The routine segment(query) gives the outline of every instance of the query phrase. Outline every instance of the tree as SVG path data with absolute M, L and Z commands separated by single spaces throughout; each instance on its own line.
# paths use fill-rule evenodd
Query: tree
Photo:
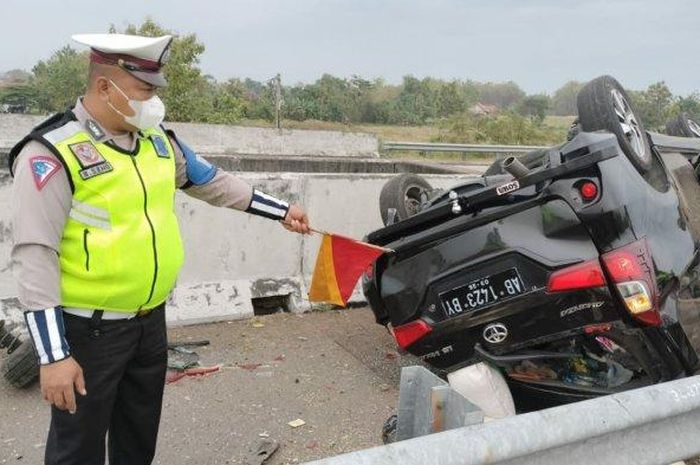
M 180 36 L 162 27 L 148 17 L 140 26 L 128 25 L 124 32 L 128 34 L 135 34 L 154 37 L 170 34 L 174 36 L 170 51 L 170 56 L 164 72 L 169 84 L 159 93 L 166 106 L 168 120 L 187 122 L 205 120 L 213 111 L 214 94 L 215 90 L 206 80 L 198 66 L 199 58 L 206 48 L 199 42 L 195 34 L 191 34 Z M 113 25 L 109 32 L 117 32 Z
M 24 85 L 18 85 L 0 89 L 0 105 L 7 105 L 10 112 L 29 113 L 42 113 L 38 108 L 38 96 L 34 87 L 30 85 L 26 84 Z
M 32 70 L 33 74 L 29 84 L 28 94 L 34 96 L 36 108 L 39 112 L 46 113 L 60 112 L 72 107 L 79 96 L 84 92 L 87 76 L 88 63 L 87 52 L 79 52 L 69 46 L 65 46 L 57 51 L 47 61 L 39 61 Z
M 565 116 L 572 116 L 578 114 L 577 103 L 577 96 L 584 84 L 577 81 L 570 81 L 566 83 L 556 91 L 554 93 L 551 100 L 551 110 L 554 115 Z
M 650 85 L 645 91 L 631 92 L 630 95 L 639 117 L 647 129 L 657 130 L 661 130 L 672 115 L 674 99 L 672 93 L 665 82 L 661 81 Z
M 538 124 L 542 123 L 550 106 L 551 100 L 549 96 L 545 94 L 541 94 L 537 95 L 533 95 L 525 97 L 518 106 L 518 113 L 531 118 Z
M 476 84 L 479 94 L 479 102 L 497 106 L 503 109 L 513 108 L 525 98 L 526 94 L 517 84 L 512 81 L 502 83 L 495 83 L 489 82 Z
M 246 114 L 248 107 L 247 102 L 245 98 L 246 90 L 242 82 L 237 79 L 232 79 L 222 84 L 213 83 L 215 87 L 213 105 L 213 111 L 210 117 L 205 120 L 208 122 L 222 124 L 232 124 L 241 120 Z
M 678 97 L 678 98 L 674 107 L 674 113 L 685 113 L 692 119 L 697 122 L 700 121 L 700 96 L 697 92 L 684 97 Z

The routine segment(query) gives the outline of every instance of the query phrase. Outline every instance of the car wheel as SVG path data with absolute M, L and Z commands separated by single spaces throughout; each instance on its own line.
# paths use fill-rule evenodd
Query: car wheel
M 601 76 L 591 81 L 582 88 L 577 97 L 577 105 L 581 127 L 583 131 L 591 132 L 601 130 L 609 131 L 615 134 L 624 153 L 639 172 L 644 173 L 653 165 L 652 153 L 646 132 L 632 105 L 629 97 L 623 87 L 612 76 Z
M 573 140 L 580 132 L 581 128 L 578 116 L 574 120 L 567 131 L 567 135 L 566 140 L 569 141 Z
M 432 189 L 429 183 L 422 177 L 414 174 L 404 173 L 393 178 L 385 184 L 381 191 L 379 200 L 381 217 L 384 225 L 403 220 L 418 213 L 422 203 Z M 394 209 L 396 213 L 393 222 L 389 213 L 390 209 Z
M 700 138 L 700 125 L 693 120 L 685 113 L 682 113 L 674 119 L 668 122 L 666 128 L 667 135 L 683 137 Z
M 4 362 L 0 371 L 9 384 L 17 388 L 24 388 L 29 386 L 39 379 L 39 367 L 33 344 L 27 339 L 8 355 Z
M 10 353 L 16 349 L 21 343 L 19 337 L 14 333 L 4 320 L 0 320 L 0 349 L 7 349 L 8 353 Z

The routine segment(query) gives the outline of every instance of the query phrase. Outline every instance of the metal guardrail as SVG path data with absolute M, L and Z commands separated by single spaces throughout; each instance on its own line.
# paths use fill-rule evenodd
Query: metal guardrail
M 401 375 L 397 421 L 395 440 L 399 441 L 475 424 L 483 422 L 484 414 L 480 409 L 451 388 L 447 383 L 422 366 L 411 366 L 402 368 Z
M 460 144 L 442 143 L 425 143 L 403 142 L 388 141 L 381 144 L 381 148 L 385 151 L 408 151 L 431 152 L 447 152 L 470 153 L 483 153 L 506 154 L 528 153 L 535 150 L 547 148 L 546 146 L 505 145 Z
M 675 381 L 486 423 L 456 429 L 308 463 L 311 465 L 482 465 L 487 464 L 566 465 L 663 465 L 700 455 L 700 375 Z

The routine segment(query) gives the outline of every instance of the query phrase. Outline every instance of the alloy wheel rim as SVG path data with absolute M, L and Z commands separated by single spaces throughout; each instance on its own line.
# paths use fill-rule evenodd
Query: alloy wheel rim
M 694 121 L 690 119 L 687 119 L 687 125 L 690 130 L 695 136 L 700 138 L 700 125 L 699 125 Z
M 405 194 L 404 202 L 410 217 L 411 216 L 419 213 L 421 202 L 421 193 L 424 190 L 418 186 L 411 186 L 406 189 Z
M 613 107 L 620 126 L 624 135 L 631 147 L 637 157 L 646 162 L 650 160 L 650 155 L 645 147 L 644 140 L 644 135 L 636 116 L 633 112 L 629 104 L 620 91 L 612 88 L 611 93 L 613 100 Z

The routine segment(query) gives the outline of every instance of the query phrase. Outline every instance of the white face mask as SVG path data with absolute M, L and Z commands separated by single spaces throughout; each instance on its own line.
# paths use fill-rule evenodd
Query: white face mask
M 134 112 L 134 116 L 127 116 L 123 113 L 115 108 L 109 101 L 108 104 L 113 110 L 122 116 L 127 123 L 132 125 L 139 129 L 144 130 L 151 129 L 159 126 L 163 121 L 165 114 L 165 107 L 161 99 L 156 95 L 144 101 L 130 99 L 123 90 L 118 87 L 111 79 L 110 83 L 127 99 L 127 103 Z

